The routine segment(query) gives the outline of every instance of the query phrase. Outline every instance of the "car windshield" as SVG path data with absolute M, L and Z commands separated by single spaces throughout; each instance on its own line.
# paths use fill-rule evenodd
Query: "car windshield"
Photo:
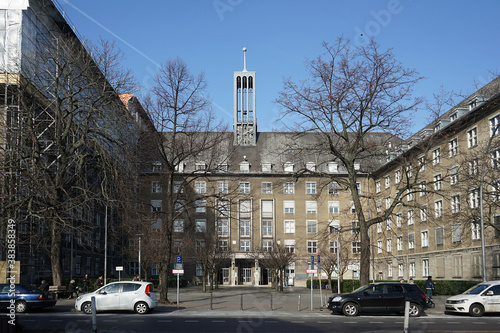
M 364 290 L 368 288 L 370 288 L 374 285 L 366 285 L 362 286 L 352 291 L 354 292 L 351 293 L 356 293 Z
M 472 287 L 464 292 L 462 293 L 465 294 L 479 294 L 487 288 L 490 286 L 487 284 L 479 284 Z

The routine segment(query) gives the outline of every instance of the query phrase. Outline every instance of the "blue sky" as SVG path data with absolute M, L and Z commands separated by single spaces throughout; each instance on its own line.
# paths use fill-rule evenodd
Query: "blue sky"
M 403 65 L 415 69 L 425 78 L 416 87 L 414 95 L 431 98 L 441 85 L 448 90 L 474 92 L 474 80 L 485 85 L 490 79 L 488 71 L 500 71 L 500 30 L 498 24 L 500 1 L 494 0 L 425 1 L 421 0 L 361 0 L 355 1 L 325 0 L 145 0 L 140 2 L 125 0 L 58 0 L 67 17 L 84 38 L 96 41 L 99 37 L 115 41 L 127 57 L 125 65 L 132 70 L 146 91 L 150 85 L 152 77 L 158 66 L 164 63 L 170 58 L 181 57 L 193 73 L 205 72 L 209 91 L 216 113 L 232 125 L 233 109 L 233 71 L 243 70 L 243 47 L 247 47 L 247 70 L 256 72 L 256 107 L 259 131 L 271 131 L 278 127 L 279 106 L 273 102 L 283 87 L 283 76 L 298 80 L 305 78 L 304 64 L 306 59 L 318 56 L 322 51 L 321 45 L 323 41 L 333 42 L 341 34 L 357 43 L 363 42 L 361 36 L 373 36 L 383 49 L 391 48 Z M 424 109 L 417 112 L 414 126 L 408 134 L 418 131 L 426 122 L 428 115 Z

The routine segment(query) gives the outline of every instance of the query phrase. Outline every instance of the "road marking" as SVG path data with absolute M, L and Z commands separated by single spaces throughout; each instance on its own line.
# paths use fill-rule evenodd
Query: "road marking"
M 369 324 L 384 324 L 384 322 L 369 322 Z
M 345 324 L 356 324 L 359 322 L 342 322 Z
M 159 320 L 156 322 L 163 323 L 170 323 L 173 321 L 171 320 Z
M 330 324 L 333 322 L 327 321 L 319 321 L 316 323 L 321 324 Z
M 223 320 L 212 320 L 213 323 L 224 323 L 227 321 Z
M 305 321 L 291 321 L 291 323 L 305 323 Z
M 144 320 L 130 320 L 130 322 L 138 323 L 146 321 Z
M 186 323 L 195 323 L 199 322 L 199 320 L 185 320 Z
M 279 321 L 267 320 L 263 321 L 266 323 L 279 323 Z

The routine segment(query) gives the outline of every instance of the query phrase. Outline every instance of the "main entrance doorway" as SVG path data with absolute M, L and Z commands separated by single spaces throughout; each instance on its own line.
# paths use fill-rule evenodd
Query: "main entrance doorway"
M 238 265 L 239 277 L 239 284 L 252 284 L 252 270 L 253 266 L 252 263 L 248 262 L 243 262 Z

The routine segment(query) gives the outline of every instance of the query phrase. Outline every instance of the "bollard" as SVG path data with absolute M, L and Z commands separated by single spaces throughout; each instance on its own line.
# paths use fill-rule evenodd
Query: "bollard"
M 241 303 L 240 308 L 243 312 L 243 295 L 241 295 Z
M 409 321 L 409 312 L 410 302 L 406 300 L 405 305 L 404 323 L 404 328 L 403 332 L 405 333 L 408 333 Z
M 210 310 L 213 310 L 213 292 L 210 292 Z
M 270 305 L 271 311 L 274 311 L 273 306 L 273 295 L 271 292 L 270 297 Z
M 298 311 L 302 311 L 300 309 L 301 299 L 301 295 L 299 295 L 298 298 Z

